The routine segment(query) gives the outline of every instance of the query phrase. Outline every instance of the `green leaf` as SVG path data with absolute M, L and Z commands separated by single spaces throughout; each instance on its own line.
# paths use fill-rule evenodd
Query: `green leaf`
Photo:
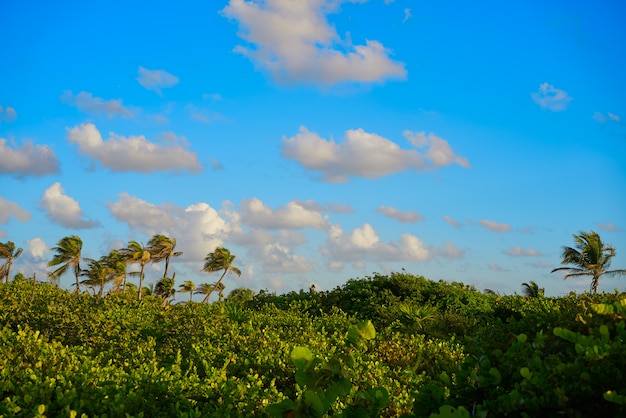
M 298 346 L 293 349 L 291 353 L 291 361 L 293 362 L 297 369 L 302 370 L 306 369 L 313 361 L 313 354 L 309 348 L 305 347 Z
M 527 379 L 529 379 L 531 375 L 531 374 L 530 370 L 526 367 L 522 367 L 520 370 L 520 372 L 521 376 Z
M 362 321 L 356 324 L 349 327 L 348 332 L 348 340 L 353 343 L 355 343 L 361 340 L 370 340 L 375 338 L 376 332 L 374 326 L 369 319 L 366 321 Z

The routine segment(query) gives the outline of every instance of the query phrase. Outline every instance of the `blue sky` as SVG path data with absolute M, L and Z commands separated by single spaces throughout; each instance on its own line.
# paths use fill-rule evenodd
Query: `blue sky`
M 559 266 L 562 245 L 573 245 L 572 234 L 593 229 L 618 250 L 612 268 L 626 268 L 626 82 L 625 7 L 622 2 L 544 1 L 511 2 L 286 0 L 164 2 L 3 2 L 0 6 L 0 37 L 4 40 L 0 73 L 0 241 L 11 240 L 25 249 L 13 270 L 43 278 L 57 240 L 72 233 L 82 237 L 84 257 L 98 258 L 134 239 L 146 243 L 155 232 L 175 237 L 182 255 L 171 263 L 179 281 L 211 282 L 218 278 L 200 272 L 205 255 L 221 244 L 234 252 L 242 277 L 227 279 L 227 291 L 239 286 L 281 292 L 316 286 L 327 291 L 355 277 L 404 270 L 435 280 L 459 281 L 504 293 L 520 292 L 521 283 L 534 280 L 552 296 L 589 289 L 589 280 L 567 280 L 549 271 Z M 625 278 L 602 279 L 599 290 L 626 289 Z M 162 273 L 162 264 L 148 267 L 145 281 L 152 284 Z M 68 288 L 74 279 L 69 274 L 60 283 Z

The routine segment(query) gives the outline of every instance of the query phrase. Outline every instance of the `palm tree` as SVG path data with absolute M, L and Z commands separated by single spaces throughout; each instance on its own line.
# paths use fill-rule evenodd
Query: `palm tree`
M 241 276 L 241 272 L 238 268 L 231 265 L 237 256 L 231 254 L 229 250 L 223 247 L 217 247 L 215 251 L 208 254 L 205 258 L 205 263 L 202 270 L 211 273 L 223 270 L 223 272 L 219 280 L 214 283 L 213 289 L 208 292 L 203 302 L 208 302 L 210 296 L 213 291 L 217 290 L 227 272 L 232 272 L 238 275 L 236 276 Z
M 543 297 L 544 295 L 545 289 L 543 288 L 539 288 L 539 285 L 535 282 L 533 281 L 528 282 L 530 283 L 522 283 L 522 291 L 523 295 L 527 298 L 532 298 Z
M 183 254 L 183 252 L 178 252 L 174 251 L 176 246 L 176 239 L 167 237 L 166 235 L 160 234 L 156 234 L 148 241 L 148 245 L 150 248 L 152 260 L 151 260 L 154 264 L 165 260 L 165 268 L 163 278 L 167 277 L 170 260 L 173 257 L 177 257 Z
M 593 231 L 587 232 L 581 232 L 577 235 L 573 235 L 575 243 L 575 248 L 564 246 L 562 254 L 563 259 L 561 264 L 570 264 L 574 266 L 570 267 L 562 267 L 553 269 L 552 272 L 563 270 L 569 272 L 563 277 L 566 279 L 573 277 L 592 276 L 592 281 L 590 287 L 590 292 L 597 294 L 599 281 L 600 277 L 604 275 L 610 276 L 621 275 L 626 275 L 626 269 L 611 270 L 607 270 L 610 266 L 611 260 L 615 255 L 615 249 L 609 245 L 603 243 L 598 233 Z
M 52 260 L 48 263 L 49 267 L 61 265 L 54 271 L 49 273 L 49 277 L 54 280 L 58 280 L 68 269 L 73 268 L 75 275 L 75 293 L 80 293 L 79 275 L 81 270 L 80 265 L 82 246 L 82 241 L 80 237 L 76 235 L 71 235 L 61 239 L 53 249 L 55 255 Z
M 0 243 L 0 259 L 7 260 L 0 268 L 0 283 L 4 275 L 5 279 L 5 283 L 8 283 L 10 278 L 10 272 L 12 263 L 16 259 L 22 254 L 23 250 L 21 247 L 16 250 L 15 245 L 12 241 L 8 241 L 5 243 Z
M 179 292 L 182 293 L 190 293 L 190 297 L 189 302 L 193 301 L 192 300 L 192 297 L 196 288 L 194 282 L 189 280 L 188 280 L 183 283 L 183 284 L 179 286 Z
M 225 302 L 242 304 L 248 301 L 253 299 L 255 295 L 253 290 L 248 288 L 242 287 L 238 287 L 231 291 L 227 297 Z
M 101 261 L 107 269 L 110 280 L 107 281 L 113 281 L 113 291 L 119 291 L 120 287 L 125 291 L 127 272 L 127 264 L 124 255 L 119 252 L 119 250 L 113 249 L 108 255 L 101 257 Z
M 175 272 L 172 278 L 166 277 L 160 279 L 157 283 L 154 290 L 154 294 L 162 298 L 163 299 L 162 308 L 169 304 L 171 298 L 175 295 L 176 291 L 174 287 L 175 281 L 175 277 L 176 273 Z
M 194 293 L 195 294 L 202 294 L 206 296 L 202 299 L 202 303 L 208 302 L 208 299 L 211 293 L 213 292 L 214 288 L 214 284 L 210 283 L 204 283 L 200 285 L 199 285 Z
M 107 282 L 113 279 L 108 268 L 105 263 L 105 257 L 103 257 L 99 260 L 89 259 L 85 259 L 88 263 L 88 269 L 81 271 L 80 275 L 88 278 L 81 282 L 81 283 L 91 287 L 100 286 L 99 295 L 101 298 L 103 295 L 104 287 Z
M 128 246 L 129 247 L 119 250 L 128 264 L 133 263 L 139 263 L 141 267 L 139 275 L 140 279 L 138 289 L 138 299 L 141 300 L 142 296 L 143 284 L 145 265 L 149 262 L 151 258 L 151 254 L 148 247 L 141 244 L 136 241 L 129 241 Z
M 226 286 L 223 284 L 225 283 L 217 282 L 213 284 L 215 291 L 216 289 L 219 293 L 218 294 L 218 302 L 221 302 L 224 298 L 224 291 Z

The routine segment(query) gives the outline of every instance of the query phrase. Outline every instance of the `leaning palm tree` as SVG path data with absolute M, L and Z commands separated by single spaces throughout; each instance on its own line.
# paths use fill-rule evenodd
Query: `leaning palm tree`
M 80 275 L 87 278 L 80 283 L 94 288 L 97 286 L 100 288 L 98 293 L 101 298 L 103 295 L 104 287 L 107 282 L 113 279 L 106 265 L 103 257 L 99 260 L 89 259 L 85 259 L 88 263 L 88 268 L 80 272 Z
M 217 282 L 213 284 L 213 286 L 214 290 L 218 291 L 218 302 L 221 302 L 224 298 L 224 291 L 226 287 L 224 284 L 225 283 Z
M 112 291 L 116 292 L 120 290 L 120 288 L 125 291 L 127 272 L 127 265 L 125 257 L 116 248 L 110 251 L 108 255 L 101 257 L 100 261 L 105 264 L 109 277 L 109 281 L 113 281 L 113 286 Z
M 24 248 L 15 248 L 15 244 L 11 241 L 7 241 L 6 243 L 0 243 L 0 259 L 6 260 L 4 264 L 0 267 L 0 283 L 4 275 L 5 283 L 8 283 L 10 278 L 10 272 L 12 263 L 22 254 Z
M 190 295 L 189 302 L 193 301 L 192 300 L 192 297 L 196 288 L 194 283 L 195 282 L 188 280 L 179 286 L 179 292 L 182 293 L 189 293 Z
M 533 281 L 528 282 L 530 283 L 522 282 L 522 294 L 527 298 L 532 298 L 543 297 L 545 292 L 545 288 L 540 288 L 538 284 Z
M 208 302 L 210 296 L 213 291 L 217 290 L 227 272 L 231 272 L 241 277 L 241 272 L 238 268 L 231 265 L 237 256 L 231 254 L 229 250 L 223 247 L 217 247 L 215 251 L 208 254 L 205 258 L 205 263 L 202 270 L 211 273 L 223 270 L 223 272 L 219 280 L 215 282 L 212 290 L 208 292 L 204 300 L 204 301 Z
M 150 262 L 151 254 L 148 247 L 141 244 L 136 241 L 129 241 L 128 247 L 120 250 L 119 251 L 125 259 L 127 264 L 135 263 L 139 263 L 141 267 L 139 275 L 138 298 L 140 300 L 142 299 L 142 295 L 144 274 L 145 267 L 148 262 Z
M 208 302 L 208 299 L 210 295 L 213 291 L 215 286 L 214 287 L 214 283 L 205 283 L 198 285 L 194 294 L 201 294 L 206 296 L 202 299 L 202 303 L 204 303 Z
M 163 261 L 165 261 L 165 268 L 163 277 L 167 277 L 171 257 L 177 257 L 183 254 L 183 252 L 175 252 L 176 243 L 176 239 L 167 237 L 166 235 L 160 234 L 155 234 L 148 242 L 151 254 L 151 262 L 156 263 Z
M 607 270 L 610 266 L 611 260 L 615 255 L 615 249 L 609 245 L 603 243 L 598 233 L 593 231 L 587 232 L 581 232 L 577 235 L 573 235 L 575 243 L 575 248 L 564 246 L 562 254 L 563 259 L 561 264 L 569 264 L 574 266 L 568 267 L 553 268 L 552 272 L 561 271 L 567 271 L 568 273 L 564 275 L 564 279 L 575 277 L 590 276 L 592 277 L 590 288 L 591 293 L 597 294 L 600 277 L 604 275 L 609 276 L 622 275 L 626 275 L 626 269 L 611 270 Z
M 73 268 L 75 276 L 75 293 L 80 293 L 80 288 L 79 277 L 81 269 L 80 264 L 82 248 L 82 241 L 80 237 L 76 235 L 71 235 L 61 239 L 53 249 L 55 253 L 54 257 L 48 264 L 49 267 L 60 266 L 48 275 L 53 280 L 58 280 L 68 269 Z

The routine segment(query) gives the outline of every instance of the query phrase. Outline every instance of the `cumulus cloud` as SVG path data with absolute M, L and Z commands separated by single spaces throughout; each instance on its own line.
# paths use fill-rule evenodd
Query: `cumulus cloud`
M 59 172 L 59 163 L 53 150 L 48 145 L 33 145 L 30 141 L 26 141 L 19 147 L 14 143 L 9 144 L 6 139 L 0 137 L 0 174 L 11 174 L 16 177 L 33 176 L 42 176 Z
M 567 92 L 556 88 L 552 85 L 546 82 L 540 84 L 538 91 L 531 94 L 532 100 L 543 109 L 545 109 L 556 112 L 565 110 L 573 99 L 569 96 Z
M 138 75 L 136 78 L 140 85 L 149 90 L 157 92 L 160 95 L 162 95 L 161 88 L 169 88 L 175 86 L 179 81 L 178 77 L 163 70 L 151 70 L 140 66 L 138 70 Z
M 377 233 L 371 225 L 367 223 L 346 234 L 339 224 L 331 225 L 326 243 L 320 250 L 330 261 L 336 267 L 348 262 L 356 263 L 365 260 L 376 262 L 411 261 L 421 261 L 431 259 L 434 255 L 433 249 L 429 248 L 418 238 L 410 234 L 402 234 L 398 241 L 385 243 L 381 241 Z
M 510 256 L 517 257 L 540 257 L 544 255 L 536 249 L 528 248 L 530 249 L 524 249 L 519 246 L 515 246 L 504 251 L 504 253 Z
M 35 237 L 35 238 L 25 241 L 27 246 L 26 250 L 26 254 L 33 260 L 42 260 L 46 258 L 50 250 L 47 244 L 39 237 Z
M 66 195 L 60 183 L 56 182 L 46 190 L 40 200 L 40 206 L 45 212 L 48 219 L 67 228 L 78 229 L 93 228 L 99 226 L 99 222 L 87 219 L 83 219 L 84 214 L 76 200 L 71 197 Z
M 387 79 L 405 79 L 407 73 L 404 64 L 390 60 L 391 51 L 377 41 L 367 39 L 364 45 L 352 45 L 349 40 L 341 39 L 327 19 L 327 15 L 338 11 L 339 7 L 344 0 L 303 0 L 295 2 L 279 0 L 267 0 L 258 2 L 239 0 L 230 0 L 228 5 L 222 11 L 223 15 L 238 22 L 239 26 L 239 36 L 250 44 L 250 46 L 236 46 L 235 51 L 251 59 L 256 66 L 269 72 L 274 79 L 280 82 L 302 82 L 329 85 L 345 82 L 375 82 Z
M 401 223 L 413 223 L 421 221 L 424 221 L 424 217 L 417 212 L 413 211 L 401 211 L 391 206 L 386 206 L 382 205 L 375 211 L 387 217 L 395 220 Z
M 17 113 L 13 107 L 9 107 L 3 108 L 3 106 L 0 106 L 0 123 L 4 121 L 5 122 L 10 122 L 14 121 L 17 117 Z
M 505 223 L 498 223 L 493 221 L 487 220 L 480 220 L 479 223 L 482 226 L 491 231 L 500 233 L 505 232 L 511 231 L 511 229 L 512 229 L 510 225 Z
M 31 219 L 31 215 L 28 211 L 21 208 L 18 204 L 8 200 L 3 199 L 0 195 L 0 223 L 4 224 L 8 224 L 10 218 L 14 218 L 22 222 L 26 222 Z
M 289 229 L 302 228 L 327 229 L 328 225 L 327 217 L 321 215 L 320 209 L 303 204 L 299 201 L 293 201 L 288 203 L 284 206 L 273 211 L 259 199 L 254 198 L 241 200 L 241 222 L 247 226 L 271 229 L 285 228 Z
M 449 259 L 462 259 L 467 251 L 457 247 L 453 242 L 447 241 L 441 249 L 435 249 L 435 254 L 438 256 Z
M 185 207 L 178 206 L 170 203 L 154 204 L 122 192 L 117 201 L 107 204 L 110 212 L 118 221 L 126 223 L 132 228 L 148 236 L 161 233 L 177 238 L 177 248 L 184 252 L 182 259 L 191 260 L 203 259 L 207 253 L 214 250 L 217 246 L 221 245 L 231 229 L 229 222 L 215 209 L 208 204 L 203 202 L 196 203 Z
M 454 154 L 446 141 L 431 134 L 427 136 L 422 133 L 415 134 L 404 132 L 412 145 L 421 148 L 427 148 L 424 154 L 414 149 L 402 149 L 395 143 L 379 135 L 366 132 L 362 129 L 350 130 L 346 132 L 346 141 L 341 143 L 321 138 L 318 134 L 308 131 L 303 125 L 298 134 L 290 138 L 283 137 L 281 156 L 294 160 L 306 168 L 315 171 L 320 172 L 324 181 L 333 182 L 346 182 L 350 176 L 363 176 L 369 178 L 374 178 L 406 171 L 415 171 L 420 172 L 455 163 L 469 167 L 467 160 Z
M 102 166 L 118 172 L 127 172 L 132 171 L 144 173 L 150 173 L 155 171 L 186 170 L 196 173 L 202 169 L 196 155 L 186 149 L 187 143 L 184 138 L 179 138 L 172 134 L 166 135 L 166 143 L 162 145 L 148 140 L 144 135 L 125 137 L 110 132 L 108 139 L 104 140 L 95 125 L 86 122 L 69 130 L 68 137 L 69 141 L 78 145 L 80 153 L 99 162 Z
M 105 100 L 97 97 L 93 97 L 91 93 L 83 91 L 75 95 L 72 91 L 66 90 L 60 97 L 61 102 L 66 103 L 77 108 L 83 112 L 97 114 L 105 114 L 110 118 L 117 116 L 126 118 L 130 118 L 134 116 L 134 112 L 123 105 L 122 100 L 120 99 Z

